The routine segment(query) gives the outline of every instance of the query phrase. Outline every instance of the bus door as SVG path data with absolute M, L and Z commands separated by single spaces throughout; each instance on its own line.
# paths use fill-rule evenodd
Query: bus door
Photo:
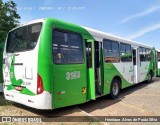
M 134 77 L 133 81 L 134 83 L 138 83 L 138 48 L 134 48 L 133 51 L 133 61 L 134 73 Z
M 94 100 L 95 98 L 95 69 L 94 64 L 95 66 L 94 61 L 94 57 L 95 59 L 94 52 L 94 40 L 87 40 L 86 43 L 86 51 L 87 65 L 87 76 L 88 80 L 87 89 L 88 87 L 87 92 L 88 90 L 87 95 L 88 100 L 92 100 L 90 99 Z
M 94 46 L 94 50 L 95 60 L 94 58 L 95 62 L 95 90 L 96 96 L 103 94 L 102 93 L 102 91 L 103 87 L 102 89 L 103 84 L 102 86 L 103 80 L 102 82 L 103 78 L 103 72 L 102 71 L 103 67 L 103 63 L 102 48 L 102 43 L 100 42 L 95 41 L 94 44 L 95 48 Z
M 102 71 L 102 64 L 100 63 L 104 62 L 102 60 L 102 43 L 94 41 L 95 40 L 87 40 L 86 45 L 86 51 L 87 63 L 88 75 L 87 73 L 88 77 L 88 99 L 95 99 L 95 97 L 102 94 L 102 73 L 101 75 Z
M 146 60 L 147 59 L 146 56 L 148 49 L 141 47 L 139 47 L 139 64 L 138 68 L 139 72 L 138 70 L 139 75 L 138 73 L 139 79 L 138 77 L 138 82 L 141 82 L 145 80 L 148 72 L 148 69 L 150 61 Z

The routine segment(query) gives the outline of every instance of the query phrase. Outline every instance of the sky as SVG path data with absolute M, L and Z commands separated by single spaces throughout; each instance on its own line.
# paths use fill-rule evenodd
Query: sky
M 115 35 L 133 40 L 142 43 L 147 44 L 153 46 L 158 49 L 160 49 L 160 0 L 123 0 L 123 2 L 119 0 L 63 0 L 13 0 L 17 5 L 18 12 L 21 17 L 20 22 L 22 23 L 24 22 L 42 18 L 50 17 L 59 19 L 76 24 L 84 26 L 95 29 Z M 3 0 L 4 3 L 8 0 Z

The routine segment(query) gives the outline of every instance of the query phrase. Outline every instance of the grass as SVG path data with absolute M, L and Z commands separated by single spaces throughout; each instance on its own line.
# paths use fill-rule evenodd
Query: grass
M 5 100 L 4 95 L 3 93 L 0 93 L 0 106 L 11 106 L 13 103 L 9 101 Z

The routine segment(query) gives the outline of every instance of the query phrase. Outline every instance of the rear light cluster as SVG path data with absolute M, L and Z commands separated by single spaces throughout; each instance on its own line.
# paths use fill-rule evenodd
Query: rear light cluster
M 38 73 L 37 75 L 37 94 L 41 94 L 44 90 L 43 86 L 43 82 L 41 77 Z
M 15 89 L 19 91 L 22 91 L 23 87 L 22 89 L 22 86 L 16 86 Z

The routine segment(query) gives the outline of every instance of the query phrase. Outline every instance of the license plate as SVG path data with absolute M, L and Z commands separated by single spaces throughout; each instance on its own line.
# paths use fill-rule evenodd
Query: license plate
M 22 87 L 21 86 L 17 86 L 16 85 L 15 90 L 21 91 L 22 89 Z

